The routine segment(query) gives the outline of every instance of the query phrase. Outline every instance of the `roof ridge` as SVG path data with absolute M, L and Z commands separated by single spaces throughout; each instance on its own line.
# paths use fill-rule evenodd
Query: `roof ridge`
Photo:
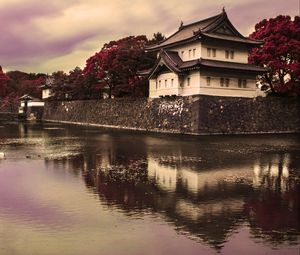
M 201 29 L 201 31 L 205 31 L 207 28 L 211 26 L 217 22 L 220 23 L 220 20 L 221 22 L 224 18 L 228 17 L 227 16 L 226 12 L 223 12 L 217 17 L 216 18 L 213 22 L 211 22 Z
M 190 26 L 195 25 L 199 23 L 202 23 L 206 21 L 216 19 L 222 16 L 223 15 L 224 15 L 223 11 L 222 13 L 220 13 L 211 17 L 205 18 L 205 19 L 194 22 L 191 23 L 186 25 L 182 25 L 182 28 L 180 29 L 183 29 Z
M 166 41 L 178 33 L 182 30 L 190 26 L 201 23 L 207 21 L 211 19 L 211 20 L 215 19 L 220 16 L 224 15 L 224 14 L 223 10 L 222 13 L 220 13 L 214 16 L 206 18 L 202 20 L 198 21 L 185 25 L 180 25 L 179 29 L 169 36 L 163 40 L 159 42 L 158 43 L 153 45 L 149 45 L 148 47 L 158 46 Z M 210 22 L 209 26 L 211 24 Z

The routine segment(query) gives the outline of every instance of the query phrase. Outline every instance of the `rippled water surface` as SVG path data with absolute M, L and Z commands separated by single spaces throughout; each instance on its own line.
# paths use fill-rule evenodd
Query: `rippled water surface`
M 60 255 L 177 254 L 299 254 L 300 246 L 300 217 L 299 213 L 300 161 L 299 138 L 295 135 L 219 136 L 204 137 L 174 136 L 116 131 L 51 124 L 34 124 L 0 123 L 0 157 L 5 152 L 5 159 L 0 159 L 0 255 Z

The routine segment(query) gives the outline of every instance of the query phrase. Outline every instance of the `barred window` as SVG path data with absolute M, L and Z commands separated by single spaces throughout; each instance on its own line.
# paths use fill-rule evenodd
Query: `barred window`
M 228 59 L 229 57 L 229 51 L 227 49 L 225 52 L 225 58 Z
M 220 78 L 220 86 L 223 87 L 224 85 L 224 78 Z
M 207 86 L 210 86 L 211 82 L 211 77 L 206 77 L 206 82 Z
M 228 87 L 229 87 L 230 80 L 231 79 L 227 78 L 225 80 L 225 86 Z
M 207 57 L 210 57 L 211 55 L 211 48 L 207 48 Z
M 212 49 L 212 56 L 215 57 L 216 57 L 216 49 Z

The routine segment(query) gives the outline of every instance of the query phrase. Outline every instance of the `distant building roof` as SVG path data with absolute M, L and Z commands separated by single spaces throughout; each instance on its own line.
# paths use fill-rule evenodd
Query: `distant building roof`
M 199 40 L 202 38 L 209 38 L 217 40 L 222 40 L 241 43 L 241 44 L 245 44 L 251 47 L 254 47 L 262 44 L 264 42 L 260 41 L 252 40 L 241 35 L 229 20 L 226 13 L 224 9 L 220 14 L 219 14 L 197 22 L 185 25 L 181 24 L 177 31 L 166 39 L 162 41 L 157 44 L 146 47 L 147 50 L 152 51 L 158 50 L 162 48 L 167 48 L 178 45 L 193 41 Z
M 53 87 L 50 85 L 44 84 L 40 86 L 38 86 L 42 89 L 48 89 Z
M 19 98 L 22 100 L 33 100 L 34 98 L 28 94 L 25 94 Z
M 20 101 L 29 101 L 38 102 L 43 101 L 41 99 L 32 97 L 32 96 L 28 94 L 24 94 L 24 95 L 20 97 Z

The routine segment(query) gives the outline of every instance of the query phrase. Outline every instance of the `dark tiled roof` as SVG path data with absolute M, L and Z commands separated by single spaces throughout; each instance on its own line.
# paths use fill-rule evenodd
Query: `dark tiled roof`
M 19 98 L 22 100 L 33 100 L 34 98 L 28 94 L 25 94 Z
M 161 50 L 155 64 L 149 73 L 149 77 L 158 69 L 160 61 L 162 60 L 169 69 L 176 73 L 180 73 L 181 71 L 181 69 L 179 67 L 183 62 L 180 57 L 179 57 L 177 52 Z
M 230 35 L 211 33 L 202 33 L 205 37 L 213 39 L 218 39 L 222 40 L 233 41 L 243 43 L 249 44 L 247 43 L 253 44 L 260 45 L 264 42 L 263 41 L 253 40 L 250 39 L 245 37 L 242 38 Z
M 47 84 L 45 84 L 38 87 L 41 87 L 39 88 L 45 89 L 52 88 L 52 86 Z
M 239 33 L 232 24 L 229 20 L 225 11 L 222 12 L 222 13 L 200 21 L 186 25 L 181 25 L 178 30 L 178 31 L 173 34 L 161 42 L 155 45 L 148 46 L 146 50 L 157 50 L 188 42 L 199 39 L 203 33 L 207 36 L 211 35 L 212 38 L 217 39 L 221 39 L 233 41 L 237 41 L 243 43 L 250 44 L 254 45 L 261 44 L 261 42 L 256 41 L 246 38 Z M 232 34 L 231 36 L 224 34 L 216 33 L 216 29 L 222 25 L 222 24 L 226 24 Z
M 148 71 L 149 77 L 153 75 L 157 69 L 161 60 L 163 60 L 167 67 L 171 70 L 176 73 L 181 73 L 187 71 L 191 69 L 210 68 L 218 69 L 237 70 L 243 71 L 250 72 L 262 73 L 267 71 L 267 69 L 262 67 L 257 66 L 246 63 L 238 63 L 234 62 L 222 61 L 206 59 L 201 59 L 203 58 L 187 61 L 182 61 L 177 52 L 171 51 L 167 51 L 161 50 L 159 54 L 159 58 L 158 58 L 156 63 L 152 69 Z
M 151 73 L 152 68 L 148 69 L 146 69 L 138 71 L 137 74 L 141 76 L 145 76 L 149 75 L 150 71 Z
M 233 62 L 221 61 L 205 59 L 200 59 L 199 63 L 198 64 L 199 66 L 216 68 L 229 69 L 234 70 L 238 70 L 259 72 L 265 72 L 268 70 L 265 68 L 253 65 L 246 63 L 237 63 Z
M 169 37 L 160 43 L 159 42 L 159 47 L 163 47 L 163 46 L 167 45 L 181 41 L 186 41 L 184 40 L 190 39 L 194 37 L 196 31 L 200 31 L 206 27 L 211 23 L 216 20 L 220 17 L 220 14 L 204 20 L 203 20 L 187 25 L 182 25 L 179 29 L 179 30 Z
M 172 51 L 161 51 L 161 55 L 162 57 L 175 71 L 180 72 L 180 66 L 183 62 L 181 58 L 179 57 L 178 52 Z

